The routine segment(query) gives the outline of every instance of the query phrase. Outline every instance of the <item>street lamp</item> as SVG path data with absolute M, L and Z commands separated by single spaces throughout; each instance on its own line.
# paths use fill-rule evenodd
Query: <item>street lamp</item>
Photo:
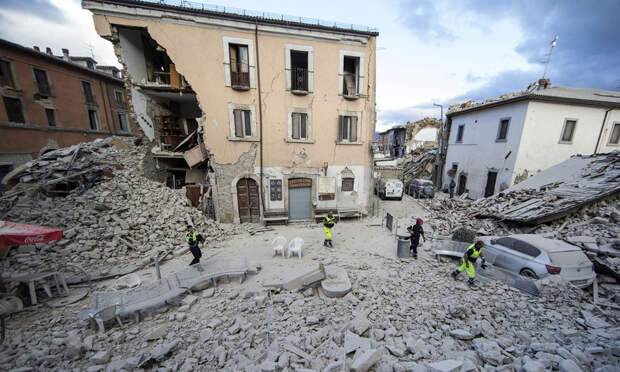
M 440 120 L 443 124 L 443 105 L 439 104 L 433 103 L 433 106 L 436 106 L 441 108 L 441 118 Z

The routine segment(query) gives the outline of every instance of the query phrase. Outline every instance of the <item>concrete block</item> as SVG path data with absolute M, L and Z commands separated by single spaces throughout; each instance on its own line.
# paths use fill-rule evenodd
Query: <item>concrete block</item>
M 457 339 L 462 340 L 470 340 L 474 338 L 473 334 L 467 331 L 459 329 L 455 330 L 449 332 L 450 336 Z
M 371 310 L 366 310 L 355 317 L 351 322 L 349 328 L 351 331 L 361 336 L 364 332 L 370 328 L 371 324 L 367 317 Z
M 381 356 L 381 353 L 379 349 L 368 349 L 370 350 L 356 352 L 354 359 L 351 365 L 351 371 L 356 372 L 365 372 L 369 370 L 376 362 L 378 362 Z
M 321 288 L 323 292 L 326 296 L 331 298 L 342 297 L 351 291 L 351 284 L 347 273 L 345 269 L 335 266 L 325 266 L 325 273 L 326 277 L 321 283 Z
M 145 335 L 145 339 L 146 341 L 150 341 L 162 338 L 166 336 L 167 332 L 167 326 L 163 326 L 156 328 L 152 329 Z
M 463 361 L 456 360 L 450 359 L 452 360 L 445 360 L 428 364 L 428 368 L 429 372 L 455 372 L 460 370 L 463 365 Z
M 268 287 L 281 288 L 286 290 L 295 291 L 301 289 L 306 286 L 313 283 L 318 282 L 326 278 L 324 266 L 320 263 L 305 272 L 287 277 L 283 281 L 279 282 L 272 283 L 268 283 L 263 286 Z
M 110 359 L 111 355 L 109 350 L 105 351 L 102 351 L 98 352 L 90 358 L 90 361 L 96 364 L 103 364 L 107 363 Z
M 355 334 L 350 331 L 346 331 L 345 335 L 344 346 L 346 355 L 347 354 L 351 353 L 359 349 L 366 350 L 371 348 L 371 339 L 361 337 Z

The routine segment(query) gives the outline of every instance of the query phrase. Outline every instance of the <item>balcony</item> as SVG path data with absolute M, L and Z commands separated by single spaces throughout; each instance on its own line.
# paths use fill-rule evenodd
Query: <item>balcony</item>
M 231 63 L 231 87 L 236 90 L 246 91 L 250 89 L 249 65 L 245 63 L 238 62 L 234 63 Z
M 299 95 L 306 95 L 308 92 L 308 70 L 305 68 L 292 68 L 291 71 L 291 93 Z
M 358 99 L 359 97 L 358 89 L 359 79 L 358 75 L 353 73 L 349 73 L 345 72 L 343 75 L 343 94 L 344 98 L 349 99 Z

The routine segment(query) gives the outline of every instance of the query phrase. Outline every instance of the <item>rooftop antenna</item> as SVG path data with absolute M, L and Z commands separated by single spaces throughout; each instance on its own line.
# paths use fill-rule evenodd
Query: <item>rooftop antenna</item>
M 547 59 L 543 62 L 545 65 L 545 69 L 543 74 L 542 79 L 546 79 L 545 78 L 548 68 L 548 66 L 550 62 L 553 49 L 557 44 L 558 39 L 559 39 L 558 35 L 555 35 L 554 39 L 551 42 L 550 51 L 548 54 Z

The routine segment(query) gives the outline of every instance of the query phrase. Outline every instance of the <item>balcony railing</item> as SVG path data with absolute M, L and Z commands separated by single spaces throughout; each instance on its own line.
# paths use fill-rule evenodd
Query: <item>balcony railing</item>
M 358 94 L 358 90 L 357 88 L 359 79 L 357 75 L 353 73 L 344 73 L 343 76 L 343 95 L 348 96 L 357 96 Z
M 291 71 L 291 89 L 298 91 L 308 91 L 308 70 L 305 68 L 292 68 Z
M 234 61 L 231 65 L 231 84 L 233 88 L 238 89 L 249 89 L 250 87 L 249 71 L 249 67 L 247 63 L 238 62 L 234 63 Z M 245 70 L 245 72 L 242 71 Z

